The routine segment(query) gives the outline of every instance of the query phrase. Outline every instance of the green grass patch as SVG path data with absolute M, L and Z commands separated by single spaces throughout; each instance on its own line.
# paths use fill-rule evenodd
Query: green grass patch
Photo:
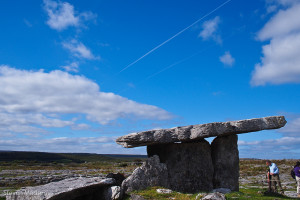
M 263 190 L 259 188 L 248 188 L 244 189 L 244 188 L 238 192 L 234 192 L 227 194 L 226 195 L 226 199 L 229 200 L 240 199 L 238 200 L 254 199 L 265 200 L 271 199 L 269 200 L 280 199 L 285 200 L 291 199 L 295 199 L 283 195 L 277 194 L 265 194 L 266 190 Z
M 194 198 L 198 195 L 196 194 L 187 194 L 175 192 L 173 191 L 172 193 L 168 194 L 163 194 L 157 193 L 156 189 L 164 189 L 161 187 L 152 187 L 145 190 L 139 191 L 134 191 L 130 194 L 134 194 L 139 195 L 145 198 L 145 199 L 154 200 L 159 200 L 172 199 L 185 200 L 196 199 Z M 127 199 L 130 199 L 128 196 Z
M 247 189 L 242 189 L 241 188 L 239 192 L 233 192 L 225 195 L 227 200 L 247 200 L 251 199 L 258 200 L 275 200 L 273 199 L 281 200 L 285 200 L 294 199 L 296 198 L 291 198 L 283 195 L 277 194 L 265 194 L 266 191 L 259 188 L 245 188 Z M 175 192 L 173 192 L 169 194 L 160 194 L 156 192 L 156 189 L 161 189 L 161 187 L 152 187 L 145 190 L 139 191 L 134 191 L 130 194 L 134 194 L 139 195 L 148 200 L 168 200 L 172 199 L 181 200 L 195 200 L 196 196 L 200 193 L 192 194 L 187 194 Z M 128 200 L 131 198 L 129 196 L 125 198 Z

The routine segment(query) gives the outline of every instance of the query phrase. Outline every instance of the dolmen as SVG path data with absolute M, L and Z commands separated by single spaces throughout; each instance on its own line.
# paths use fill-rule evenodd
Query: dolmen
M 129 134 L 116 139 L 116 142 L 126 148 L 130 148 L 142 146 L 147 146 L 147 150 L 148 158 L 143 165 L 135 169 L 131 176 L 124 180 L 122 184 L 122 188 L 126 193 L 136 190 L 142 190 L 152 186 L 159 186 L 180 192 L 191 193 L 195 193 L 201 191 L 209 191 L 219 188 L 227 188 L 233 191 L 239 191 L 239 164 L 238 139 L 237 134 L 252 132 L 271 129 L 277 129 L 283 127 L 286 123 L 285 116 L 272 116 L 268 117 L 242 120 L 237 121 L 219 122 L 171 128 L 167 129 L 153 130 Z M 208 137 L 215 137 L 211 144 L 204 139 Z

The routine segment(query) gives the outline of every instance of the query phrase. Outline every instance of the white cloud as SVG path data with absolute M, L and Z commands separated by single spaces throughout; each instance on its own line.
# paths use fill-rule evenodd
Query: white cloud
M 227 66 L 233 66 L 233 65 L 235 61 L 235 60 L 232 56 L 229 51 L 226 51 L 224 55 L 220 56 L 220 58 L 219 58 L 222 63 Z
M 62 43 L 63 47 L 69 50 L 75 57 L 89 59 L 93 60 L 94 59 L 100 59 L 100 57 L 98 56 L 94 56 L 90 49 L 88 49 L 85 45 L 80 42 L 79 42 L 76 40 L 72 40 L 69 42 L 64 42 Z M 74 68 L 75 67 L 71 68 L 74 69 Z
M 291 120 L 287 123 L 285 127 L 282 128 L 278 131 L 281 133 L 285 136 L 290 137 L 299 137 L 300 133 L 300 117 L 296 118 L 295 118 Z
M 296 33 L 299 32 L 300 28 L 299 11 L 300 13 L 300 4 L 297 4 L 286 10 L 281 10 L 272 18 L 266 23 L 262 30 L 259 31 L 258 36 L 259 39 L 262 40 L 273 39 L 271 38 L 285 36 L 288 34 L 296 32 Z
M 68 72 L 78 72 L 79 67 L 79 63 L 77 62 L 72 62 L 71 64 L 64 66 L 60 66 Z
M 253 141 L 249 142 L 243 141 L 238 141 L 238 143 L 240 151 L 240 156 L 243 157 L 249 157 L 250 154 L 252 158 L 264 158 L 273 159 L 294 158 L 298 158 L 300 155 L 299 147 L 300 145 L 300 138 L 298 137 L 283 137 L 279 139 L 266 140 L 260 141 Z
M 115 137 L 80 137 L 72 138 L 60 137 L 58 138 L 43 139 L 39 138 L 12 138 L 5 140 L 2 138 L 0 138 L 0 145 L 3 150 L 28 151 L 58 152 L 71 152 L 69 153 L 76 152 L 81 153 L 85 152 L 90 153 L 115 154 L 113 153 L 124 154 L 146 154 L 145 148 L 139 148 L 127 149 L 115 143 Z
M 41 127 L 48 128 L 59 128 L 69 126 L 75 127 L 76 128 L 77 126 L 74 121 L 61 120 L 56 118 L 52 118 L 44 114 L 34 113 L 14 113 L 0 112 L 0 133 L 4 134 L 7 133 L 21 133 L 25 135 L 31 135 L 36 134 L 34 135 L 44 134 L 49 132 L 44 129 Z
M 219 43 L 223 42 L 222 41 L 220 35 L 219 35 L 216 33 L 219 25 L 220 23 L 220 17 L 218 16 L 217 15 L 214 19 L 206 21 L 202 24 L 202 29 L 204 29 L 200 32 L 199 37 L 200 37 L 204 40 L 212 39 Z
M 255 86 L 264 85 L 268 83 L 272 84 L 295 83 L 300 83 L 300 59 L 298 53 L 300 50 L 300 23 L 298 17 L 300 10 L 300 4 L 291 4 L 291 6 L 285 10 L 280 10 L 274 17 L 269 20 L 258 34 L 258 39 L 263 40 L 270 40 L 269 44 L 263 46 L 263 56 L 260 63 L 256 64 L 252 76 L 251 85 Z M 287 5 L 288 5 L 289 1 L 281 1 Z
M 47 23 L 51 28 L 56 30 L 61 31 L 71 26 L 77 27 L 82 26 L 83 21 L 88 20 L 95 19 L 96 15 L 90 12 L 86 12 L 78 13 L 78 15 L 74 9 L 74 6 L 67 2 L 62 2 L 58 1 L 58 2 L 50 0 L 44 0 L 44 9 L 47 13 L 48 15 L 48 19 Z
M 66 121 L 49 117 L 52 113 L 59 116 L 63 114 L 83 114 L 88 120 L 102 124 L 107 124 L 107 123 L 120 118 L 127 118 L 132 116 L 138 119 L 166 120 L 172 118 L 171 114 L 166 111 L 155 106 L 138 103 L 123 97 L 111 93 L 101 92 L 98 85 L 94 82 L 82 76 L 72 75 L 58 70 L 47 73 L 43 71 L 31 71 L 14 69 L 7 66 L 0 66 L 0 112 L 4 116 L 16 116 L 15 121 L 10 117 L 13 123 L 17 121 L 20 125 L 37 124 L 43 127 L 59 127 L 73 125 L 73 121 Z M 16 120 L 25 120 L 24 124 Z M 23 119 L 30 114 L 28 119 Z

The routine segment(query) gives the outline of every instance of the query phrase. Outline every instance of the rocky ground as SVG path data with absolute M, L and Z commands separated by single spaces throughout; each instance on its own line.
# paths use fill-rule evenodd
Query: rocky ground
M 245 170 L 242 170 L 240 173 L 239 184 L 240 182 L 240 188 L 242 187 L 246 188 L 257 187 L 261 188 L 263 190 L 267 190 L 268 188 L 268 184 L 267 180 L 266 175 L 263 170 L 259 171 L 253 170 L 254 169 L 260 169 L 265 168 L 264 164 L 249 164 L 249 170 L 248 172 L 255 171 L 252 175 Z M 277 164 L 280 170 L 280 176 L 281 184 L 284 190 L 284 194 L 287 196 L 292 197 L 297 197 L 296 188 L 296 181 L 292 178 L 290 174 L 290 170 L 292 169 L 292 165 L 289 165 L 285 163 L 281 164 Z
M 5 187 L 13 186 L 17 185 L 21 185 L 22 183 L 26 183 L 36 185 L 46 184 L 47 183 L 59 181 L 67 178 L 82 177 L 88 177 L 86 178 L 103 176 L 103 175 L 99 173 L 99 169 L 86 169 L 84 170 L 2 170 L 0 173 L 0 186 Z
M 2 193 L 16 189 L 28 185 L 42 185 L 48 183 L 62 180 L 67 178 L 84 177 L 104 177 L 107 175 L 100 169 L 86 169 L 75 169 L 53 170 L 40 169 L 38 170 L 30 170 L 16 169 L 12 170 L 6 169 L 0 171 L 0 193 Z M 253 187 L 262 189 L 262 191 L 266 190 L 268 186 L 265 174 L 267 167 L 265 166 L 264 161 L 258 160 L 241 160 L 240 165 L 240 176 L 239 180 L 240 184 L 240 188 L 249 188 Z M 280 176 L 281 182 L 285 192 L 285 195 L 291 197 L 296 197 L 296 184 L 295 180 L 290 177 L 290 172 L 292 165 L 295 161 L 290 161 L 284 160 L 282 161 L 278 161 L 278 166 L 280 170 Z M 110 169 L 115 173 L 120 172 L 126 175 L 129 175 L 130 171 L 132 172 L 132 167 L 128 168 L 124 167 L 124 169 L 120 168 Z

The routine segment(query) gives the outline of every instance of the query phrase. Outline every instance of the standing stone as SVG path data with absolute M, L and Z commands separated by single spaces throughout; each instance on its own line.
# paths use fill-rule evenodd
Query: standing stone
M 148 156 L 158 155 L 161 162 L 165 164 L 167 168 L 167 176 L 169 188 L 175 191 L 191 193 L 202 191 L 209 191 L 213 189 L 213 167 L 212 163 L 211 154 L 210 144 L 206 140 L 202 139 L 202 140 L 196 142 L 186 143 L 178 143 L 157 145 L 153 145 L 147 146 L 147 150 Z
M 145 163 L 140 167 L 137 168 L 133 171 L 132 175 L 125 179 L 122 184 L 122 188 L 124 192 L 129 193 L 127 192 L 131 192 L 134 190 L 142 190 L 147 188 L 148 187 L 157 186 L 168 187 L 167 170 L 166 165 L 162 163 L 160 163 L 160 160 L 158 156 L 154 156 L 152 157 L 147 159 Z
M 238 138 L 237 135 L 231 135 L 225 136 L 216 137 L 213 141 L 211 145 L 212 154 L 212 158 L 214 169 L 214 175 L 213 182 L 214 188 L 228 188 L 234 191 L 239 191 L 239 155 L 237 143 Z

